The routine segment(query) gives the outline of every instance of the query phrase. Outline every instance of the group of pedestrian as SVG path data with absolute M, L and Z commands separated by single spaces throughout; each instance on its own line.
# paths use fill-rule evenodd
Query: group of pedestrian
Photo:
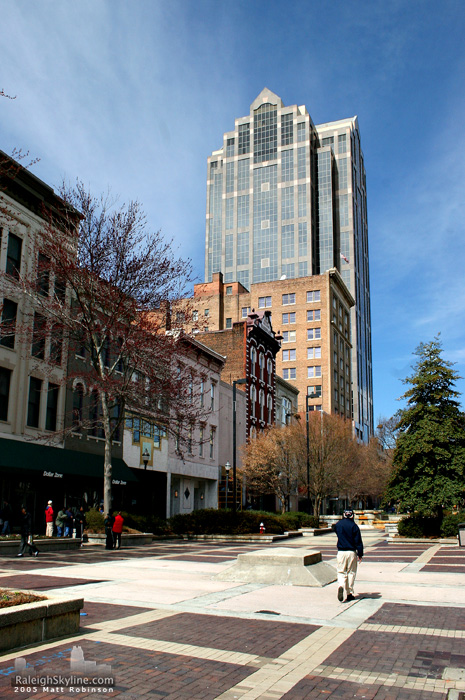
M 76 538 L 82 538 L 83 531 L 86 526 L 86 519 L 83 505 L 78 509 L 72 509 L 64 505 L 58 512 L 55 520 L 55 524 L 57 529 L 57 537 L 72 537 L 74 529 L 76 532 Z M 46 525 L 47 529 L 46 536 L 53 536 L 53 522 L 54 512 L 52 506 L 52 501 L 49 501 L 45 513 Z
M 121 549 L 121 538 L 124 520 L 124 519 L 119 511 L 114 515 L 110 512 L 105 516 L 104 521 L 106 540 L 106 549 Z

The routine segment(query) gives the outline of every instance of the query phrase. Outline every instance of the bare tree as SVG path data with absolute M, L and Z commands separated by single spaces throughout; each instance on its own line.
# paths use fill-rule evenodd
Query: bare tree
M 21 297 L 23 314 L 13 330 L 32 351 L 43 372 L 47 366 L 56 378 L 56 365 L 63 367 L 62 382 L 86 394 L 91 410 L 85 415 L 77 406 L 61 427 L 63 436 L 70 431 L 91 430 L 104 439 L 104 506 L 107 513 L 111 506 L 112 445 L 127 409 L 163 426 L 164 430 L 176 433 L 179 442 L 199 416 L 198 402 L 192 401 L 192 374 L 182 361 L 189 349 L 184 335 L 176 330 L 166 333 L 166 315 L 159 310 L 182 295 L 191 275 L 190 261 L 175 257 L 171 243 L 165 241 L 159 232 L 149 232 L 141 206 L 136 202 L 118 206 L 107 197 L 95 197 L 78 181 L 75 187 L 62 187 L 62 205 L 40 212 L 45 225 L 31 243 L 30 257 L 36 262 L 31 271 L 21 275 L 2 273 L 5 290 Z M 11 325 L 5 317 L 0 331 L 4 336 L 11 332 Z
M 336 415 L 317 412 L 310 412 L 308 418 L 309 446 L 308 456 L 309 462 L 309 482 L 308 486 L 309 496 L 313 501 L 315 518 L 319 517 L 322 501 L 327 497 L 340 492 L 345 473 L 350 470 L 357 457 L 357 445 L 353 437 L 351 423 Z
M 274 427 L 270 428 L 242 447 L 242 467 L 240 471 L 251 491 L 257 494 L 273 494 L 280 500 L 282 513 L 288 508 L 291 496 L 297 493 L 299 487 L 302 483 L 306 460 L 306 450 L 305 435 L 299 421 L 284 427 Z

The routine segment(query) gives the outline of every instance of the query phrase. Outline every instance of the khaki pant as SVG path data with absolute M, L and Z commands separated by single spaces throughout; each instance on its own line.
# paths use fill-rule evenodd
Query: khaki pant
M 53 537 L 53 532 L 54 526 L 53 522 L 47 522 L 46 525 L 46 536 L 49 537 Z
M 352 551 L 337 551 L 337 572 L 338 586 L 342 586 L 347 594 L 354 594 L 354 585 L 357 569 L 357 553 Z

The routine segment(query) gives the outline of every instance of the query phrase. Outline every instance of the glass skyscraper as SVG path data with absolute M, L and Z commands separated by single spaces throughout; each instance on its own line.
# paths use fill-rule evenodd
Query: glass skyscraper
M 366 179 L 357 117 L 315 125 L 305 106 L 285 106 L 279 97 L 265 88 L 251 105 L 249 115 L 236 119 L 234 131 L 224 133 L 223 146 L 208 158 L 205 281 L 210 282 L 214 273 L 222 271 L 225 283 L 237 281 L 247 288 L 252 284 L 287 279 L 292 292 L 292 280 L 322 273 L 331 268 L 338 270 L 356 302 L 351 316 L 353 421 L 357 436 L 366 441 L 373 431 L 371 338 Z

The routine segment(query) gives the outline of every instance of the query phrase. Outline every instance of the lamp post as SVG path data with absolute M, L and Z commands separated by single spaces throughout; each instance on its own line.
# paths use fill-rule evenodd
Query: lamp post
M 241 379 L 233 381 L 233 513 L 235 514 L 237 509 L 236 498 L 237 483 L 236 472 L 236 384 L 246 384 L 247 380 L 245 377 Z
M 144 466 L 144 470 L 146 470 L 148 462 L 150 459 L 150 453 L 149 453 L 147 448 L 145 448 L 142 454 L 142 458 Z
M 225 465 L 226 477 L 225 499 L 225 507 L 227 510 L 228 506 L 228 500 L 229 480 L 229 472 L 231 468 L 231 465 L 228 460 Z

